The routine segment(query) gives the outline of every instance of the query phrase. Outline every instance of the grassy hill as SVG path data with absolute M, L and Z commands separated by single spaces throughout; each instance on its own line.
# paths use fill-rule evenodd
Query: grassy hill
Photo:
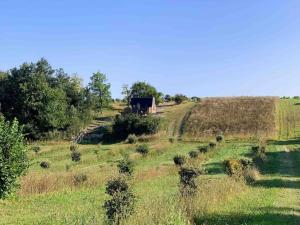
M 298 150 L 300 145 L 299 130 L 300 118 L 296 116 L 300 107 L 297 100 L 280 100 L 277 114 L 275 114 L 278 130 L 278 139 L 267 141 L 267 160 L 262 166 L 260 179 L 252 185 L 247 185 L 243 182 L 233 180 L 224 174 L 222 164 L 225 159 L 236 158 L 248 158 L 251 147 L 260 140 L 254 139 L 230 140 L 225 137 L 226 141 L 213 150 L 194 159 L 189 159 L 188 163 L 197 167 L 206 169 L 207 173 L 200 176 L 198 180 L 199 192 L 186 211 L 186 205 L 180 201 L 178 186 L 178 169 L 174 166 L 173 159 L 175 155 L 180 154 L 188 156 L 188 152 L 208 143 L 209 139 L 204 142 L 197 141 L 189 142 L 176 141 L 172 144 L 168 140 L 170 136 L 180 136 L 180 129 L 185 116 L 192 108 L 197 112 L 202 109 L 193 108 L 195 103 L 163 107 L 159 116 L 165 117 L 165 128 L 157 135 L 145 139 L 150 146 L 150 154 L 144 158 L 135 152 L 136 144 L 118 143 L 106 145 L 102 144 L 82 144 L 78 146 L 83 158 L 79 163 L 71 162 L 70 152 L 70 143 L 54 141 L 32 143 L 41 146 L 42 151 L 37 154 L 30 152 L 31 166 L 27 175 L 21 179 L 21 188 L 16 196 L 6 200 L 0 200 L 0 224 L 104 224 L 104 212 L 102 205 L 108 197 L 105 193 L 105 182 L 118 174 L 116 163 L 126 155 L 134 161 L 135 169 L 132 181 L 134 192 L 137 196 L 136 211 L 124 224 L 132 225 L 143 224 L 173 224 L 184 225 L 194 221 L 190 218 L 196 216 L 195 224 L 216 225 L 233 224 L 258 225 L 265 224 L 286 225 L 299 224 L 300 219 L 299 215 L 300 193 L 300 154 Z M 81 184 L 76 183 L 76 177 L 82 174 L 87 175 L 87 180 Z M 50 169 L 42 169 L 39 165 L 41 161 L 50 161 Z M 274 104 L 268 103 L 272 110 L 268 109 L 274 117 Z M 274 120 L 264 116 L 262 120 Z

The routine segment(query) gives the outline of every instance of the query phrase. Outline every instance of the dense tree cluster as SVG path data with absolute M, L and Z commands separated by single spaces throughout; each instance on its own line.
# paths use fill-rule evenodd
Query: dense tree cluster
M 91 120 L 91 113 L 94 106 L 103 107 L 110 101 L 109 85 L 105 84 L 106 80 L 105 74 L 95 73 L 89 87 L 84 87 L 80 78 L 76 76 L 70 76 L 62 69 L 54 70 L 51 66 L 44 58 L 35 63 L 24 63 L 18 68 L 14 68 L 5 73 L 0 72 L 0 112 L 9 120 L 16 118 L 24 125 L 24 129 L 26 136 L 33 139 L 37 139 L 56 132 L 71 135 L 77 134 L 82 128 L 86 124 Z

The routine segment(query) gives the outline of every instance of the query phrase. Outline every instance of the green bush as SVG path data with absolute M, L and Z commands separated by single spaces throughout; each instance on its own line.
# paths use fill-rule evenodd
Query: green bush
M 223 142 L 224 140 L 224 136 L 222 135 L 217 135 L 216 137 L 216 141 L 219 143 Z
M 149 153 L 149 146 L 146 144 L 142 144 L 138 146 L 137 145 L 136 151 L 141 154 L 145 156 L 146 155 Z
M 40 167 L 44 169 L 46 169 L 50 168 L 50 163 L 45 161 L 43 161 L 40 163 Z
M 241 177 L 243 174 L 243 168 L 244 168 L 240 160 L 236 159 L 232 159 L 228 160 L 225 160 L 224 163 L 225 172 L 228 176 L 235 177 Z
M 174 156 L 173 160 L 175 164 L 175 165 L 179 166 L 183 166 L 181 165 L 185 164 L 186 158 L 185 160 L 185 156 L 176 155 L 178 156 Z
M 41 150 L 42 149 L 38 146 L 33 146 L 32 149 L 37 155 Z
M 206 146 L 202 146 L 198 147 L 199 152 L 202 153 L 207 153 L 208 151 L 208 147 Z
M 177 94 L 174 96 L 174 100 L 176 104 L 180 104 L 185 101 L 189 99 L 184 95 L 182 94 Z
M 81 184 L 87 181 L 88 178 L 87 175 L 83 174 L 75 174 L 73 177 L 73 182 L 75 186 L 76 184 L 76 186 Z
M 132 161 L 128 159 L 124 159 L 120 161 L 119 162 L 117 165 L 117 166 L 119 169 L 119 173 L 122 173 L 130 175 L 134 172 L 133 171 L 134 166 Z
M 252 149 L 252 152 L 254 155 L 259 154 L 265 154 L 266 152 L 266 147 L 264 146 L 252 146 L 251 151 Z
M 81 159 L 81 153 L 77 151 L 72 151 L 71 156 L 72 161 L 77 162 L 79 162 Z
M 129 136 L 128 134 L 127 141 L 128 143 L 133 144 L 137 142 L 137 138 L 135 134 L 130 134 Z
M 216 143 L 214 142 L 210 142 L 209 144 L 209 148 L 212 148 L 210 149 L 216 148 Z
M 23 134 L 18 122 L 16 119 L 11 122 L 6 122 L 3 117 L 0 116 L 0 200 L 6 197 L 13 192 L 16 187 L 18 187 L 17 181 L 19 176 L 24 175 L 29 166 L 29 162 L 27 156 L 27 149 L 25 143 Z
M 183 197 L 189 196 L 194 194 L 196 192 L 197 186 L 195 180 L 200 174 L 199 170 L 194 168 L 188 168 L 182 167 L 179 172 L 180 180 L 180 191 Z
M 193 158 L 197 158 L 199 154 L 199 152 L 197 151 L 190 151 L 189 154 L 190 157 Z
M 146 134 L 154 134 L 158 132 L 160 124 L 160 118 L 149 115 L 147 116 L 140 116 L 135 114 L 129 113 L 131 114 L 118 115 L 116 116 L 112 127 L 113 129 L 113 134 L 116 138 L 123 139 L 127 138 L 129 134 L 141 135 Z

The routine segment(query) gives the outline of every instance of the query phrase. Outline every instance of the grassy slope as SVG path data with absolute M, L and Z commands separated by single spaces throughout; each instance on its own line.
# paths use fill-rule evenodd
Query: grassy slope
M 151 154 L 146 158 L 141 158 L 134 151 L 134 146 L 122 143 L 110 145 L 81 145 L 82 161 L 78 164 L 71 163 L 69 156 L 69 143 L 45 143 L 42 147 L 42 153 L 36 156 L 32 154 L 33 164 L 28 175 L 24 178 L 25 184 L 16 198 L 3 201 L 0 201 L 0 224 L 102 224 L 103 218 L 103 211 L 101 206 L 105 198 L 104 189 L 105 180 L 110 176 L 116 174 L 116 161 L 126 154 L 133 158 L 136 166 L 134 189 L 138 197 L 137 209 L 138 213 L 131 218 L 130 224 L 166 224 L 171 221 L 175 224 L 187 224 L 177 216 L 177 210 L 172 207 L 177 203 L 173 200 L 177 195 L 178 185 L 178 178 L 176 170 L 173 165 L 172 159 L 175 154 L 184 154 L 197 147 L 200 143 L 183 143 L 179 142 L 172 144 L 168 143 L 163 137 L 151 142 Z M 224 159 L 245 157 L 253 143 L 245 141 L 241 142 L 233 141 L 224 144 L 212 153 L 207 155 L 205 166 L 209 174 L 201 177 L 200 183 L 209 183 L 207 187 L 203 187 L 204 194 L 199 205 L 203 204 L 205 209 L 198 219 L 198 224 L 298 224 L 298 205 L 300 185 L 298 181 L 300 152 L 292 150 L 299 145 L 297 140 L 282 140 L 269 143 L 269 163 L 266 164 L 262 178 L 255 186 L 239 188 L 233 186 L 226 190 L 223 180 L 225 176 L 222 171 L 221 163 Z M 164 113 L 165 117 L 169 120 L 167 126 L 174 130 L 172 122 L 177 120 L 177 115 L 189 109 L 191 105 L 169 107 Z M 31 181 L 41 180 L 41 185 L 50 180 L 47 176 L 56 179 L 53 190 L 38 194 L 31 190 L 29 186 L 34 186 Z M 88 183 L 80 187 L 75 187 L 70 181 L 70 177 L 77 173 L 86 173 L 89 177 Z M 281 102 L 279 115 L 288 114 L 293 110 L 292 100 L 285 100 Z M 48 171 L 40 169 L 38 163 L 43 160 L 51 161 L 51 167 Z M 286 132 L 287 127 L 280 125 L 280 133 Z M 71 167 L 68 171 L 65 170 L 67 164 Z M 280 116 L 279 121 L 285 120 Z M 287 103 L 292 106 L 286 107 Z

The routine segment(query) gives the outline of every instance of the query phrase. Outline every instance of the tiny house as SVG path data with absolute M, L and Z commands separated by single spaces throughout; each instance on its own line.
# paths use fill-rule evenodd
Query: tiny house
M 141 115 L 148 114 L 152 114 L 156 113 L 156 107 L 155 98 L 153 97 L 133 97 L 130 102 L 132 113 L 143 114 Z

